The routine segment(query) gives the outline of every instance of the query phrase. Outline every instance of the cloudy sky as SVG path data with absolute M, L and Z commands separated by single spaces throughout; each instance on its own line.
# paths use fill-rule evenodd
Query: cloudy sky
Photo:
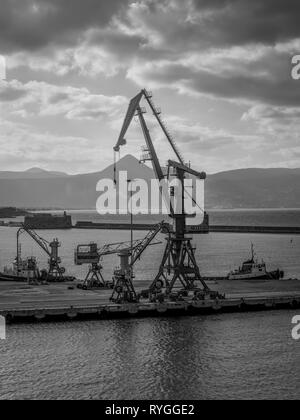
M 0 81 L 0 170 L 23 170 L 34 166 L 73 173 L 98 171 L 113 162 L 112 149 L 116 142 L 129 99 L 135 96 L 142 87 L 153 91 L 155 101 L 162 109 L 164 117 L 186 160 L 191 160 L 194 166 L 210 173 L 232 169 L 250 167 L 300 167 L 300 82 L 291 78 L 291 56 L 300 53 L 300 4 L 299 0 L 51 0 L 1 0 L 0 31 L 0 52 L 7 60 L 7 81 Z M 137 123 L 127 135 L 129 145 L 122 154 L 131 153 L 139 157 L 143 142 Z M 153 137 L 164 161 L 169 155 L 149 113 L 149 125 L 154 127 Z

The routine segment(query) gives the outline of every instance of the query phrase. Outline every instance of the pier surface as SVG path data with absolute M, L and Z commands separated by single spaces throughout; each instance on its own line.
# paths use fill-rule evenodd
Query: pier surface
M 114 317 L 135 316 L 192 315 L 200 313 L 231 312 L 300 308 L 300 280 L 295 280 L 242 282 L 225 280 L 210 283 L 209 287 L 226 295 L 226 300 L 214 300 L 194 301 L 191 297 L 179 302 L 151 303 L 143 301 L 137 304 L 130 304 L 118 305 L 110 302 L 111 290 L 83 291 L 76 288 L 76 284 L 56 284 L 44 286 L 30 286 L 26 284 L 10 283 L 0 283 L 0 315 L 5 316 L 9 322 L 20 321 L 49 320 L 65 320 L 95 318 L 101 319 Z M 139 290 L 145 289 L 149 286 L 148 282 L 140 282 L 138 286 Z

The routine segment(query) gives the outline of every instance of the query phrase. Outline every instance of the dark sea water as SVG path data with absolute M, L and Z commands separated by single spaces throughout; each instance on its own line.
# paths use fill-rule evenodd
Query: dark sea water
M 281 210 L 279 209 L 272 210 L 268 209 L 248 210 L 239 210 L 207 210 L 210 217 L 210 223 L 213 225 L 226 225 L 257 226 L 300 226 L 300 209 Z M 100 216 L 93 210 L 85 211 L 69 211 L 68 213 L 72 214 L 73 223 L 80 221 L 105 222 L 126 222 L 130 223 L 130 216 Z M 156 222 L 162 219 L 155 216 L 135 216 L 134 218 L 136 223 L 142 222 L 147 223 Z
M 300 315 L 295 311 L 172 318 L 61 323 L 8 326 L 7 341 L 0 341 L 0 399 L 32 398 L 132 399 L 255 399 L 272 398 L 277 399 L 300 398 L 300 342 L 293 341 L 291 336 L 293 316 Z M 194 237 L 199 265 L 204 275 L 225 275 L 231 269 L 238 266 L 249 255 L 251 241 L 255 244 L 257 254 L 266 261 L 270 269 L 279 267 L 285 270 L 288 277 L 300 277 L 300 237 L 287 235 L 262 235 L 212 234 Z M 129 232 L 89 231 L 62 231 L 38 232 L 48 240 L 59 237 L 62 242 L 61 257 L 69 272 L 83 278 L 87 268 L 73 266 L 73 251 L 77 243 L 96 241 L 99 245 L 128 239 Z M 218 212 L 212 213 L 212 223 L 229 224 L 243 220 L 245 224 L 300 225 L 300 211 Z M 151 281 L 156 272 L 164 248 L 163 244 L 150 248 L 136 268 L 136 276 Z M 16 229 L 0 228 L 0 267 L 14 259 Z M 31 241 L 24 236 L 22 240 L 22 255 L 37 255 L 42 266 L 47 260 Z M 110 276 L 118 262 L 114 257 L 103 261 L 106 277 Z M 98 220 L 92 212 L 77 213 L 72 216 L 78 220 Z M 135 236 L 140 239 L 146 234 L 138 231 Z
M 207 212 L 210 214 L 210 220 L 212 225 L 220 225 L 263 226 L 279 226 L 300 227 L 300 210 L 295 209 L 287 210 L 264 210 L 260 209 L 258 210 L 217 210 L 219 211 L 213 210 Z
M 71 399 L 75 398 L 96 399 L 258 399 L 268 398 L 281 399 L 300 398 L 299 382 L 300 343 L 291 339 L 291 319 L 295 312 L 262 313 L 183 318 L 106 321 L 82 323 L 10 326 L 8 342 L 0 344 L 0 398 Z

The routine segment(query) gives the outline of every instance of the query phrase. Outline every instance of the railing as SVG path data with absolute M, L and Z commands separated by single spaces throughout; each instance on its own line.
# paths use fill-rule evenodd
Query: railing
M 184 159 L 179 150 L 174 138 L 169 131 L 165 122 L 162 120 L 161 115 L 161 109 L 156 107 L 152 99 L 152 93 L 150 92 L 144 91 L 145 96 L 151 108 L 161 127 L 164 132 L 174 151 L 177 156 L 182 164 L 184 163 Z

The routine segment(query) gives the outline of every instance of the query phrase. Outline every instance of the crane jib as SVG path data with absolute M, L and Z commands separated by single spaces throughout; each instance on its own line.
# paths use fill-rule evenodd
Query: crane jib
M 161 117 L 161 111 L 154 104 L 152 99 L 152 94 L 148 92 L 144 89 L 130 101 L 130 102 L 117 143 L 114 149 L 115 152 L 119 152 L 121 147 L 127 144 L 125 137 L 132 121 L 134 117 L 139 109 L 143 112 L 140 108 L 140 103 L 143 97 L 145 98 L 160 126 L 173 150 L 178 159 L 181 164 L 184 164 L 184 160 L 173 138 Z
M 122 130 L 121 130 L 117 144 L 114 149 L 116 153 L 120 151 L 120 147 L 126 145 L 126 142 L 125 137 L 127 132 L 134 117 L 139 106 L 141 100 L 143 96 L 143 91 L 137 95 L 137 96 L 132 99 L 129 105 L 128 109 L 123 125 Z

